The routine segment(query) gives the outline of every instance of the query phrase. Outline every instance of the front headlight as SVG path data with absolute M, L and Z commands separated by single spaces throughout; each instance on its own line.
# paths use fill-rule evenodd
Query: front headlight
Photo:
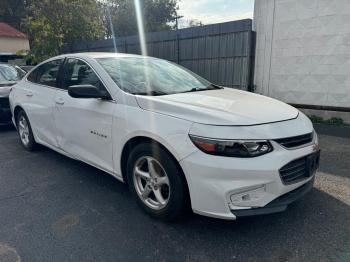
M 273 151 L 273 148 L 270 142 L 266 140 L 222 140 L 205 138 L 189 135 L 192 142 L 202 151 L 208 154 L 222 156 L 230 157 L 247 158 L 255 157 L 263 155 Z

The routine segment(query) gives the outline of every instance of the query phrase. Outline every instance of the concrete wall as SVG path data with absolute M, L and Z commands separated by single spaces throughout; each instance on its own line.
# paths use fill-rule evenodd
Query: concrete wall
M 29 50 L 29 43 L 28 39 L 20 38 L 2 37 L 0 37 L 0 53 L 11 53 L 15 54 L 17 51 L 24 50 Z
M 350 107 L 350 0 L 255 0 L 254 29 L 257 33 L 256 65 L 255 72 L 255 83 L 257 92 L 274 97 L 289 103 L 345 107 Z

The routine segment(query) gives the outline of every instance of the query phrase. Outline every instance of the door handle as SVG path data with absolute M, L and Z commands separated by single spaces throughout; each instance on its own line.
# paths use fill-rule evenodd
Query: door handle
M 26 94 L 27 97 L 32 97 L 33 96 L 33 92 L 31 91 L 27 91 Z
M 64 103 L 64 99 L 62 98 L 57 98 L 56 100 L 56 104 L 61 105 L 65 104 Z

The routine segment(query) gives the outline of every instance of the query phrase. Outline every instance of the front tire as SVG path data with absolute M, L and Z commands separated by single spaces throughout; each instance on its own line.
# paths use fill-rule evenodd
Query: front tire
M 182 215 L 188 209 L 189 201 L 187 185 L 183 174 L 176 160 L 164 149 L 157 145 L 149 143 L 143 143 L 136 146 L 132 151 L 128 159 L 127 168 L 127 174 L 129 187 L 142 209 L 152 216 L 167 221 L 174 220 Z
M 36 142 L 35 141 L 30 123 L 27 116 L 23 110 L 21 110 L 17 115 L 16 119 L 16 123 L 19 136 L 21 143 L 26 150 L 30 151 L 34 151 L 37 147 L 38 146 Z

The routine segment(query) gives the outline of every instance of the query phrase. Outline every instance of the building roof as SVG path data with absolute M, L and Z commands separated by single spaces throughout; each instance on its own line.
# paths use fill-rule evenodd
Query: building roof
M 5 37 L 22 38 L 27 38 L 27 36 L 23 33 L 19 31 L 7 24 L 2 22 L 0 22 L 0 37 Z

